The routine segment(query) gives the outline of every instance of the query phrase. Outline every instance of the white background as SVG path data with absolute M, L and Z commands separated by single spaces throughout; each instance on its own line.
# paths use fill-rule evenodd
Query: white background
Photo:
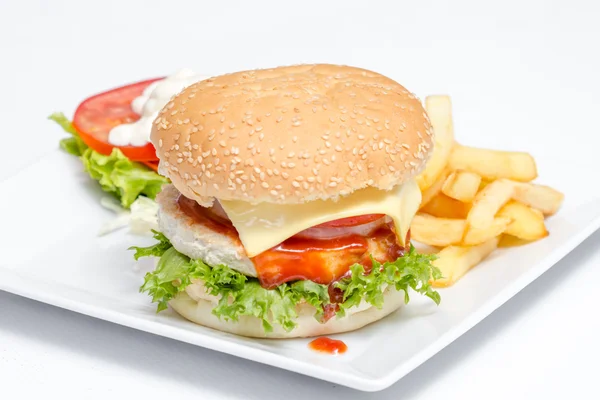
M 89 95 L 131 81 L 167 74 L 185 66 L 209 74 L 249 68 L 306 62 L 346 63 L 373 69 L 393 77 L 418 94 L 449 93 L 453 98 L 457 136 L 469 131 L 469 144 L 524 149 L 538 155 L 546 151 L 577 152 L 584 159 L 597 160 L 600 66 L 600 13 L 594 1 L 560 1 L 447 2 L 418 1 L 404 2 L 262 2 L 104 1 L 94 5 L 81 1 L 0 2 L 0 98 L 1 134 L 0 179 L 9 176 L 55 148 L 62 134 L 44 118 L 57 109 L 71 114 L 78 102 Z M 557 398 L 566 396 L 597 395 L 600 323 L 596 280 L 600 263 L 600 233 L 596 233 L 565 259 L 465 335 L 386 391 L 374 394 L 364 393 L 107 323 L 0 292 L 0 397 L 13 393 L 19 398 L 53 395 L 92 398 L 135 396 L 139 398 L 300 399 L 310 398 L 453 399 Z M 29 221 L 25 212 L 22 223 L 31 224 L 31 244 L 53 233 L 39 221 Z M 582 184 L 598 185 L 598 170 L 573 173 Z M 503 133 L 516 130 L 522 135 L 517 143 L 503 142 Z M 0 217 L 13 216 L 12 210 L 0 210 Z M 40 207 L 44 207 L 44 197 L 53 193 L 40 193 Z M 548 132 L 547 139 L 541 142 L 539 132 Z

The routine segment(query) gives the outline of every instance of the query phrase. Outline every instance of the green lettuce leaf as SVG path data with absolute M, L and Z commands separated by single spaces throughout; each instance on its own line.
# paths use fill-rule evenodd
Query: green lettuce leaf
M 152 256 L 157 257 L 162 257 L 167 250 L 173 246 L 168 239 L 160 232 L 152 230 L 153 238 L 159 242 L 149 247 L 139 247 L 133 246 L 128 249 L 131 250 L 135 250 L 134 258 L 137 260 L 142 257 L 148 257 Z
M 60 147 L 69 153 L 78 157 L 81 156 L 88 147 L 81 139 L 73 126 L 71 122 L 64 114 L 60 113 L 54 113 L 47 118 L 55 122 L 63 128 L 63 130 L 72 135 L 71 137 L 65 138 L 60 141 Z
M 129 208 L 140 194 L 144 195 L 152 199 L 161 191 L 162 185 L 168 182 L 167 179 L 159 175 L 152 170 L 140 163 L 130 161 L 119 149 L 113 148 L 112 153 L 106 156 L 96 152 L 89 148 L 80 157 L 86 170 L 94 180 L 98 180 L 103 190 L 116 196 L 120 201 L 123 207 Z
M 344 295 L 337 314 L 339 317 L 344 316 L 346 311 L 352 307 L 359 305 L 362 300 L 378 308 L 382 308 L 384 299 L 383 292 L 385 287 L 391 287 L 396 290 L 405 292 L 405 303 L 409 303 L 409 288 L 432 299 L 438 305 L 441 299 L 439 293 L 431 288 L 430 279 L 441 279 L 441 272 L 431 264 L 438 256 L 431 254 L 418 254 L 412 244 L 409 251 L 403 256 L 392 262 L 386 262 L 382 264 L 373 259 L 371 272 L 366 275 L 364 266 L 357 264 L 350 267 L 351 272 L 350 276 L 337 282 L 335 286 L 343 291 Z
M 160 191 L 163 185 L 169 181 L 144 165 L 130 160 L 118 149 L 114 147 L 110 155 L 103 155 L 89 148 L 81 139 L 70 121 L 62 113 L 55 113 L 48 118 L 59 124 L 64 130 L 72 135 L 72 137 L 61 140 L 60 145 L 67 152 L 79 157 L 83 164 L 85 169 L 91 177 L 99 182 L 103 190 L 115 196 L 124 208 L 129 208 L 139 195 L 145 195 L 153 200 Z
M 296 326 L 296 305 L 303 300 L 316 308 L 315 318 L 321 322 L 324 306 L 331 303 L 327 286 L 310 281 L 299 281 L 291 283 L 285 283 L 272 290 L 263 288 L 257 279 L 248 277 L 226 266 L 210 266 L 199 260 L 193 260 L 175 250 L 165 236 L 158 232 L 154 232 L 157 244 L 147 247 L 133 247 L 136 259 L 147 256 L 161 257 L 154 272 L 147 273 L 140 291 L 147 292 L 158 305 L 157 312 L 166 309 L 169 301 L 196 280 L 202 280 L 209 294 L 219 297 L 219 301 L 212 313 L 220 318 L 235 321 L 245 315 L 257 317 L 262 320 L 264 331 L 271 332 L 275 323 L 289 331 Z M 409 302 L 408 289 L 410 288 L 429 297 L 439 305 L 440 299 L 439 294 L 432 289 L 429 283 L 430 278 L 438 279 L 441 272 L 431 264 L 435 256 L 418 254 L 412 246 L 408 253 L 394 262 L 381 264 L 374 260 L 372 272 L 366 275 L 363 266 L 357 264 L 351 267 L 352 275 L 338 282 L 336 286 L 344 291 L 344 301 L 339 306 L 338 317 L 342 317 L 349 308 L 356 306 L 363 300 L 380 309 L 383 304 L 383 291 L 389 286 L 405 292 L 405 301 Z

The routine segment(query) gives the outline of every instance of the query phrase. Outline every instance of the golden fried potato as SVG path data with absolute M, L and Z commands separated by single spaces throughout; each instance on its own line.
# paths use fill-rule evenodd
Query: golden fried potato
M 438 259 L 434 261 L 434 265 L 440 269 L 443 278 L 433 281 L 432 285 L 436 287 L 446 287 L 452 285 L 457 281 L 467 272 L 483 260 L 493 251 L 497 248 L 499 238 L 495 237 L 483 243 L 476 246 L 449 246 L 440 251 L 438 255 Z
M 514 193 L 514 185 L 512 181 L 504 179 L 493 181 L 477 194 L 467 217 L 469 228 L 488 229 L 494 220 L 495 216 L 501 207 L 511 199 Z
M 424 171 L 415 178 L 422 192 L 430 188 L 438 179 L 443 172 L 447 164 L 452 149 L 454 145 L 454 138 L 451 101 L 449 96 L 428 96 L 425 100 L 425 107 L 434 131 L 434 149 Z
M 465 203 L 469 203 L 473 201 L 479 189 L 481 182 L 481 177 L 475 173 L 467 171 L 453 171 L 445 181 L 442 187 L 442 192 L 447 196 Z
M 526 240 L 511 235 L 505 234 L 500 235 L 500 240 L 498 244 L 498 248 L 503 248 L 516 247 L 526 245 L 532 243 L 532 241 Z
M 464 203 L 449 197 L 440 192 L 439 194 L 429 201 L 420 211 L 437 217 L 443 218 L 466 219 L 471 207 L 471 203 Z
M 428 245 L 441 247 L 459 243 L 461 242 L 466 225 L 466 221 L 463 219 L 438 218 L 427 214 L 417 214 L 413 219 L 411 226 L 411 237 L 417 241 Z
M 444 170 L 435 182 L 424 191 L 422 193 L 421 207 L 425 206 L 435 197 L 441 192 L 444 183 L 450 171 Z
M 504 217 L 498 217 L 493 219 L 491 224 L 484 227 L 471 226 L 467 225 L 466 231 L 462 240 L 462 244 L 467 245 L 477 245 L 489 240 L 494 237 L 501 235 L 507 228 L 512 221 L 510 218 Z
M 496 216 L 501 217 L 507 217 L 513 221 L 506 227 L 504 233 L 526 240 L 531 241 L 543 238 L 547 236 L 548 232 L 545 226 L 544 216 L 541 211 L 537 210 L 517 201 L 510 201 L 500 209 Z
M 555 214 L 561 206 L 564 199 L 564 194 L 550 187 L 536 184 L 526 183 L 517 183 L 515 186 L 515 191 L 512 197 L 516 200 L 540 211 L 547 216 Z
M 452 170 L 465 170 L 473 172 L 479 175 L 484 179 L 490 181 L 504 178 L 524 182 L 531 181 L 537 177 L 537 169 L 535 161 L 530 154 L 522 152 L 513 152 L 483 149 L 464 146 L 456 144 L 453 148 L 448 164 L 448 168 Z

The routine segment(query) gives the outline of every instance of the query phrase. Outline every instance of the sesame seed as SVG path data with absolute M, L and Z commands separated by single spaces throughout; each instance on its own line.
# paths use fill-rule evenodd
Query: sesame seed
M 263 181 L 261 184 L 262 187 L 266 189 L 267 188 L 269 188 L 269 184 L 268 183 Z

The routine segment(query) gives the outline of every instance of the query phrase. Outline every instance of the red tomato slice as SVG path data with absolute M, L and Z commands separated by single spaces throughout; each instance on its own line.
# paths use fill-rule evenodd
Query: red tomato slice
M 158 171 L 158 167 L 159 161 L 158 160 L 154 161 L 139 161 L 155 171 Z
M 162 78 L 155 78 L 110 90 L 91 97 L 83 101 L 78 107 L 75 113 L 73 124 L 83 141 L 94 150 L 105 155 L 109 155 L 115 147 L 119 148 L 126 157 L 134 161 L 158 161 L 154 147 L 150 142 L 144 146 L 114 146 L 108 142 L 108 136 L 111 129 L 118 125 L 137 121 L 140 117 L 130 108 L 130 103 L 137 97 L 143 93 L 144 89 L 154 82 Z
M 356 216 L 344 218 L 328 222 L 315 226 L 317 227 L 344 227 L 355 226 L 369 223 L 377 220 L 383 217 L 385 214 L 368 214 L 364 215 Z

